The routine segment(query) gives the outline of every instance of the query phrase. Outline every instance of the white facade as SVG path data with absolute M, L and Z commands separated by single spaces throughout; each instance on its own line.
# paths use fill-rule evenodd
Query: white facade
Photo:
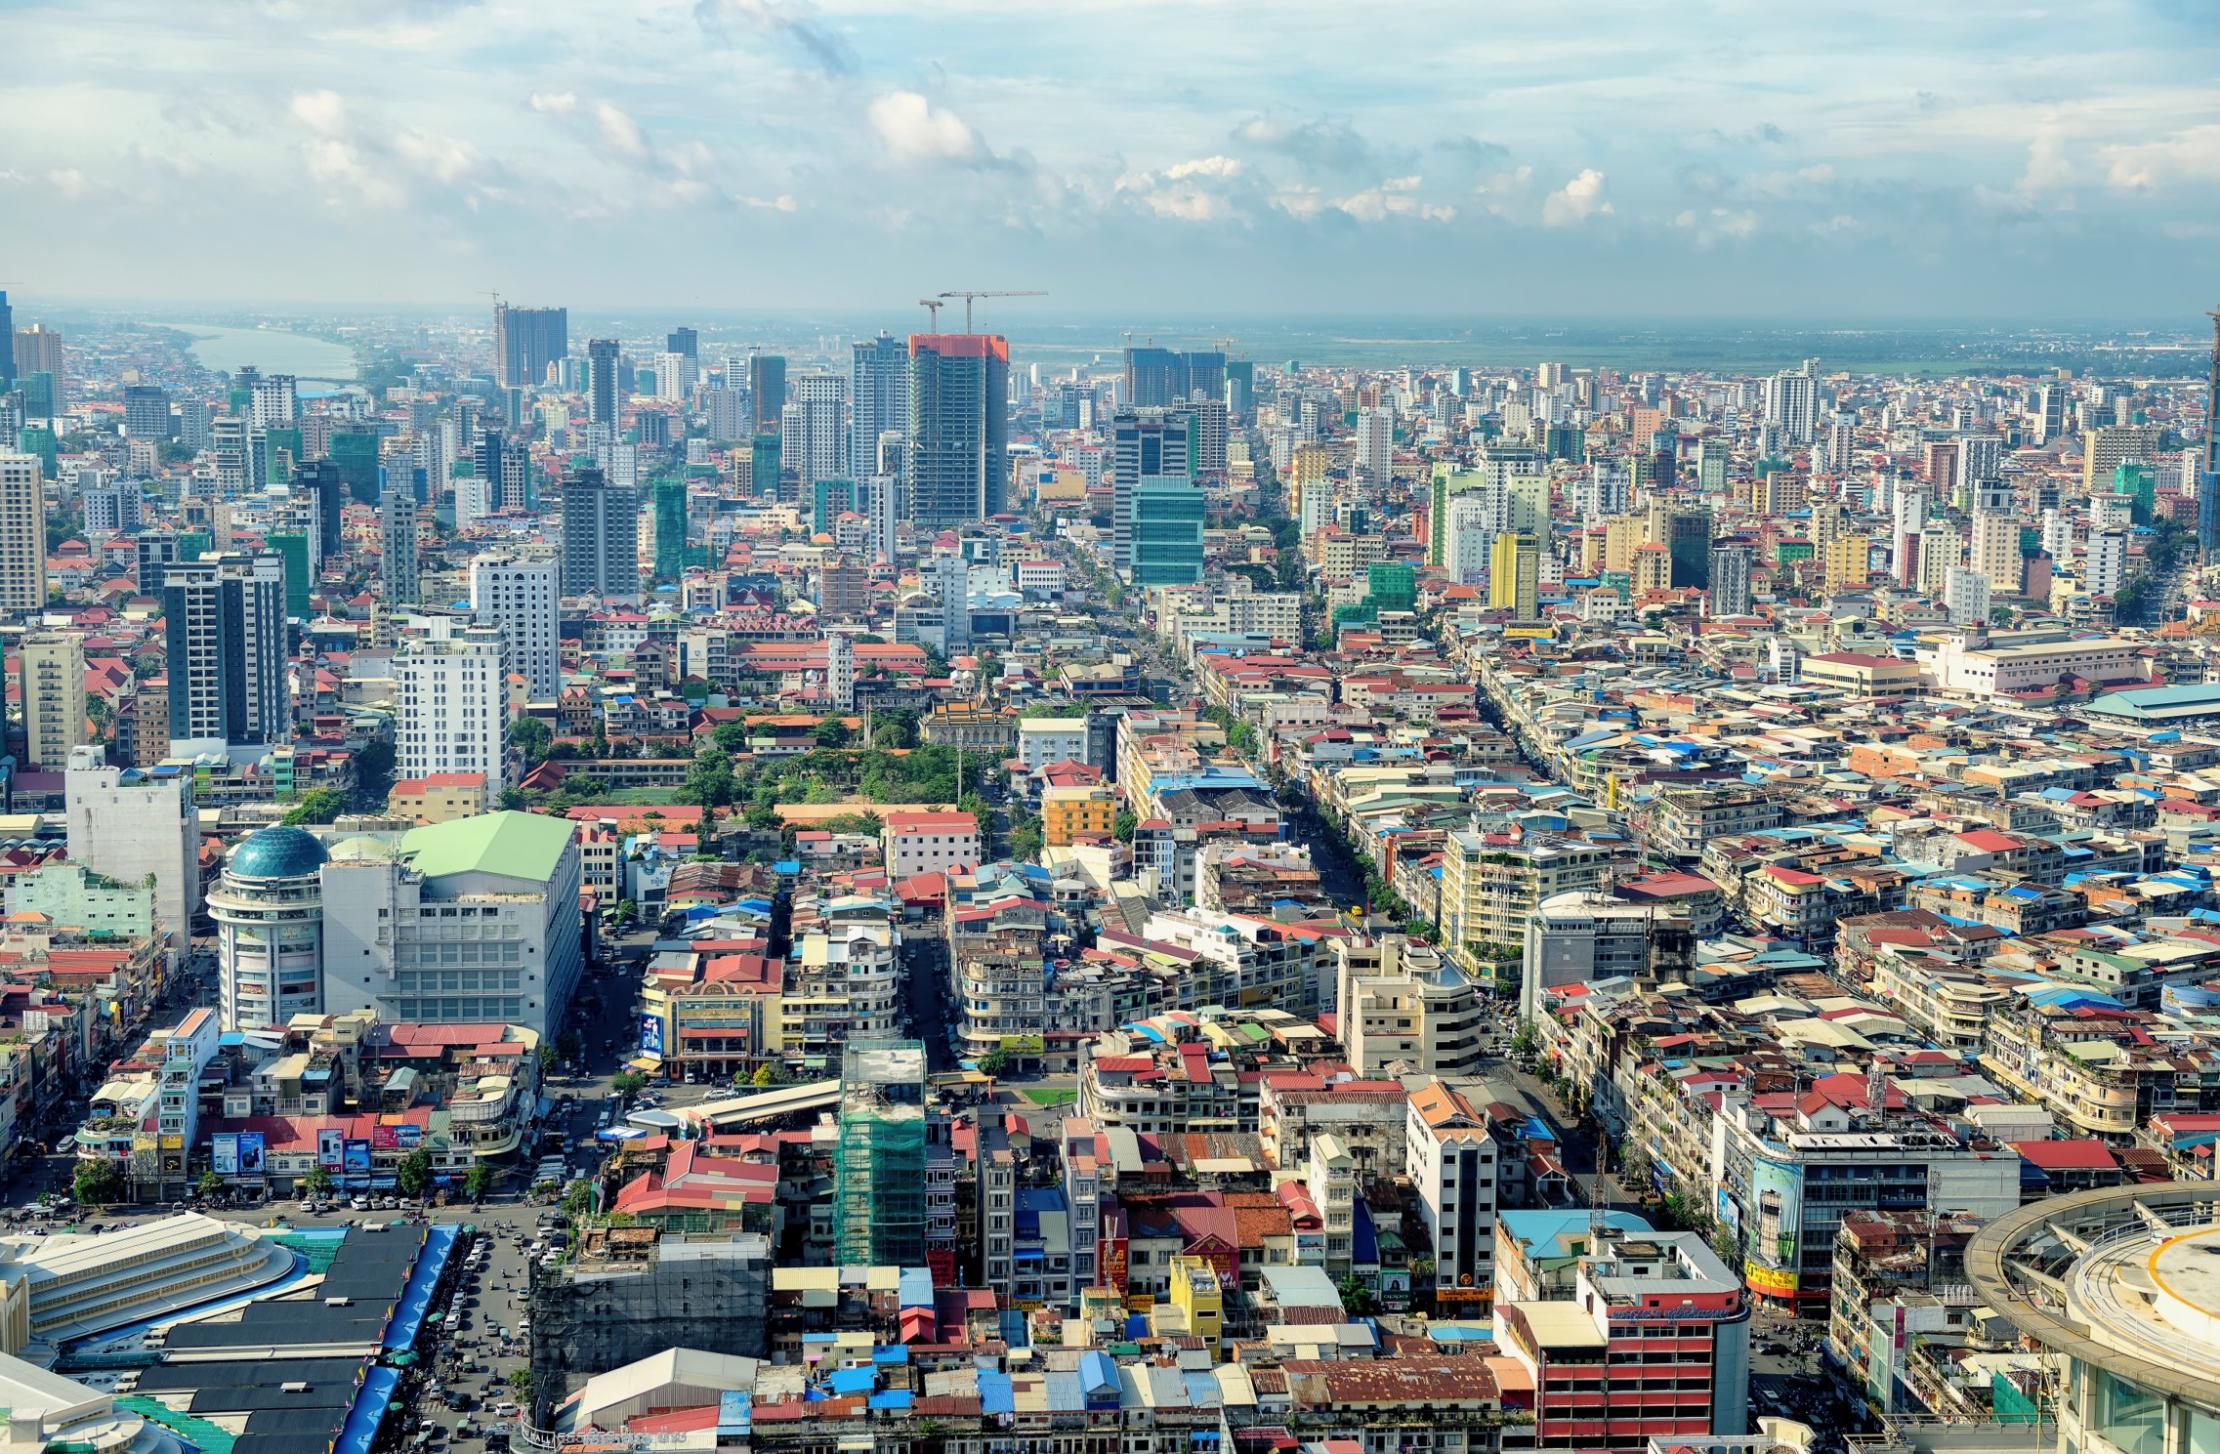
M 471 563 L 471 607 L 477 618 L 500 627 L 507 669 L 525 673 L 529 680 L 529 697 L 535 701 L 554 700 L 560 689 L 559 615 L 560 599 L 557 563 L 553 558 L 492 554 L 475 555 Z
M 2127 532 L 2119 529 L 2105 529 L 2092 532 L 2087 543 L 2084 577 L 2089 594 L 2100 596 L 2116 596 L 2126 582 L 2128 545 Z
M 503 783 L 508 707 L 504 683 L 502 632 L 498 626 L 460 623 L 451 617 L 426 618 L 405 636 L 392 664 L 397 695 L 397 772 L 401 778 L 418 778 L 437 773 L 482 773 L 490 788 Z
M 884 860 L 890 877 L 897 880 L 915 875 L 977 865 L 980 861 L 980 843 L 976 820 L 966 813 L 939 812 L 891 815 L 885 822 L 883 837 Z
M 1437 1081 L 1411 1093 L 1405 1121 L 1405 1169 L 1435 1250 L 1436 1287 L 1468 1296 L 1492 1286 L 1492 1256 L 1498 1180 L 1497 1152 L 1484 1115 L 1466 1096 Z
M 1035 772 L 1048 764 L 1067 760 L 1086 761 L 1087 730 L 1085 718 L 1035 718 L 1019 720 L 1018 729 L 1018 755 L 1028 772 Z
M 1392 467 L 1392 417 L 1386 409 L 1372 408 L 1359 411 L 1355 432 L 1354 470 L 1359 479 L 1376 484 L 1385 484 L 1389 479 Z
M 133 884 L 153 877 L 157 922 L 174 946 L 182 947 L 201 903 L 197 824 L 189 774 L 156 780 L 136 771 L 127 774 L 106 765 L 102 747 L 91 746 L 74 749 L 65 776 L 69 858 L 95 871 Z
M 1990 610 L 1991 593 L 1987 578 L 1977 571 L 1960 566 L 1951 568 L 1945 596 L 1945 604 L 1951 622 L 1955 625 L 1977 625 L 1986 621 Z
M 1763 408 L 1767 421 L 1780 426 L 1789 439 L 1799 444 L 1810 444 L 1815 437 L 1819 401 L 1816 361 L 1807 360 L 1799 371 L 1783 371 L 1766 380 L 1764 385 Z
M 782 440 L 782 466 L 792 465 L 805 488 L 818 480 L 849 477 L 844 409 L 847 381 L 836 374 L 804 373 L 792 380 L 792 398 L 781 426 L 795 432 Z

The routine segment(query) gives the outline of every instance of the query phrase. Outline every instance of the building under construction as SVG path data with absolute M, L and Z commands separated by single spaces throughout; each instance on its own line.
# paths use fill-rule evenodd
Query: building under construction
M 919 1266 L 926 1260 L 926 1055 L 918 1041 L 867 1041 L 851 1043 L 844 1054 L 840 1097 L 835 1219 L 839 1259 L 845 1264 Z

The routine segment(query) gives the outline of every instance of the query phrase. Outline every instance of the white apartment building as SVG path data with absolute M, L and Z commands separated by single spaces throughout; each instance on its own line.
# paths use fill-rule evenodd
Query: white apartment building
M 883 853 L 887 871 L 894 881 L 919 874 L 944 871 L 961 866 L 972 866 L 980 863 L 980 841 L 977 822 L 969 813 L 920 811 L 887 814 L 883 821 Z
M 482 772 L 490 788 L 503 783 L 508 707 L 505 690 L 501 628 L 493 625 L 461 622 L 449 617 L 422 618 L 404 635 L 393 661 L 397 708 L 397 774 L 403 778 L 420 778 L 437 773 Z
M 1418 1198 L 1419 1210 L 1435 1248 L 1437 1303 L 1485 1302 L 1492 1287 L 1492 1257 L 1498 1181 L 1497 1151 L 1485 1114 L 1462 1092 L 1439 1080 L 1411 1092 L 1405 1123 L 1406 1173 Z
M 1018 756 L 1030 774 L 1051 763 L 1069 760 L 1086 761 L 1087 730 L 1085 718 L 1031 718 L 1019 720 L 1018 729 Z
M 529 680 L 529 698 L 534 701 L 554 700 L 559 693 L 561 673 L 559 639 L 560 595 L 558 564 L 553 558 L 483 552 L 471 559 L 471 608 L 478 619 L 500 627 L 506 670 L 523 672 Z
M 21 703 L 27 765 L 36 771 L 66 771 L 72 750 L 85 742 L 87 731 L 83 636 L 74 632 L 33 632 L 23 637 L 19 648 Z
M 135 769 L 126 771 L 106 766 L 104 748 L 82 745 L 71 752 L 65 779 L 69 858 L 95 871 L 134 884 L 153 878 L 157 922 L 174 947 L 184 946 L 193 914 L 200 909 L 199 835 L 189 772 L 154 777 Z

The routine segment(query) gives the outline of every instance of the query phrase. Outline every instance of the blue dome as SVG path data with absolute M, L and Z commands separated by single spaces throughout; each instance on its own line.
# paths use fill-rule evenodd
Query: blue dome
M 304 876 L 315 873 L 326 861 L 326 851 L 317 839 L 299 828 L 279 826 L 249 835 L 232 851 L 224 867 L 228 876 L 245 879 L 275 879 Z

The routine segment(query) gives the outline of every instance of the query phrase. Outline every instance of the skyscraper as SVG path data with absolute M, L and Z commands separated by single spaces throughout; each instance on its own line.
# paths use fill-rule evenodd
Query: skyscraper
M 12 310 L 5 289 L 0 289 L 0 393 L 4 393 L 13 385 L 15 378 L 12 343 L 14 334 Z
M 36 455 L 25 453 L 0 453 L 0 613 L 43 609 L 47 598 L 45 510 L 43 497 L 42 460 Z
M 499 626 L 436 616 L 416 619 L 402 635 L 392 665 L 398 702 L 396 772 L 405 779 L 440 773 L 482 773 L 490 791 L 502 787 L 508 711 L 504 680 L 503 632 Z
M 86 741 L 86 685 L 83 637 L 77 632 L 32 632 L 23 637 L 19 646 L 20 690 L 26 765 L 35 771 L 62 772 L 67 769 L 71 750 Z
M 786 411 L 793 423 L 791 430 L 782 422 L 782 463 L 789 454 L 805 493 L 818 480 L 852 477 L 848 461 L 849 438 L 844 419 L 846 381 L 836 374 L 815 372 L 798 375 L 792 384 L 792 402 Z
M 616 340 L 592 339 L 587 345 L 587 396 L 589 424 L 604 438 L 613 438 L 625 389 L 621 390 L 618 376 L 620 367 L 619 346 Z
M 1130 574 L 1135 587 L 1196 584 L 1203 578 L 1205 503 L 1203 490 L 1192 477 L 1182 474 L 1142 476 L 1129 492 L 1130 524 Z
M 1162 477 L 1191 478 L 1192 416 L 1185 410 L 1153 409 L 1124 409 L 1113 417 L 1110 430 L 1113 494 L 1112 567 L 1123 575 L 1133 569 L 1133 492 L 1141 480 Z
M 380 576 L 383 599 L 388 606 L 416 604 L 420 590 L 417 526 L 417 504 L 413 491 L 404 485 L 394 484 L 388 487 L 380 503 L 381 534 L 380 539 L 381 559 Z
M 551 558 L 486 552 L 471 559 L 470 598 L 474 615 L 500 629 L 503 634 L 507 668 L 525 673 L 531 701 L 554 700 L 560 689 L 559 621 L 560 609 L 557 563 Z
M 786 401 L 786 359 L 779 355 L 753 354 L 748 359 L 748 385 L 753 405 L 755 427 L 760 431 L 775 429 L 779 426 Z
M 1491 610 L 1509 609 L 1516 621 L 1538 620 L 1539 546 L 1533 538 L 1521 533 L 1505 532 L 1496 536 L 1492 542 L 1490 564 L 1489 605 Z
M 291 741 L 292 725 L 285 670 L 286 630 L 283 562 L 274 552 L 227 554 L 169 563 L 164 572 L 163 593 L 169 687 L 169 732 L 172 740 L 242 744 L 279 744 Z
M 124 390 L 124 428 L 127 438 L 163 440 L 171 437 L 173 430 L 169 396 L 165 390 L 152 385 L 127 385 Z
M 1734 540 L 1720 540 L 1713 544 L 1710 554 L 1709 606 L 1711 615 L 1717 617 L 1748 615 L 1752 608 L 1751 570 L 1753 551 L 1750 545 Z
M 517 307 L 496 301 L 494 312 L 494 372 L 496 384 L 502 388 L 531 387 L 544 383 L 549 366 L 568 354 L 567 309 L 560 307 Z
M 938 529 L 983 519 L 1002 512 L 1006 477 L 1008 347 L 1005 337 L 988 334 L 913 334 L 909 341 L 908 484 L 911 492 L 912 518 L 922 528 Z
M 1817 424 L 1819 397 L 1816 360 L 1807 359 L 1798 371 L 1783 370 L 1764 381 L 1763 406 L 1766 421 L 1781 426 L 1790 442 L 1808 445 L 1813 441 Z
M 1190 402 L 1198 393 L 1206 398 L 1225 398 L 1227 363 L 1223 351 L 1185 352 L 1155 347 L 1128 348 L 1124 352 L 1124 401 L 1131 407 L 1162 407 Z
M 249 422 L 253 428 L 263 430 L 292 424 L 298 416 L 297 383 L 294 375 L 274 374 L 255 378 L 249 392 Z
M 680 326 L 667 334 L 666 351 L 681 354 L 698 367 L 699 358 L 698 331 L 691 326 Z
M 1970 566 L 1987 578 L 1993 595 L 2016 596 L 2023 585 L 2019 533 L 2012 490 L 1999 484 L 1989 483 L 1976 488 L 1972 518 Z
M 589 465 L 575 468 L 563 482 L 562 560 L 561 587 L 565 595 L 596 596 L 607 600 L 636 601 L 640 594 L 637 490 L 610 483 L 600 468 Z
M 909 369 L 907 351 L 902 341 L 883 331 L 875 339 L 853 343 L 851 387 L 850 467 L 858 477 L 875 473 L 878 442 L 882 433 L 907 429 Z
M 1369 408 L 1359 411 L 1356 423 L 1353 468 L 1357 481 L 1378 486 L 1388 483 L 1391 471 L 1393 426 L 1391 416 L 1386 409 Z

